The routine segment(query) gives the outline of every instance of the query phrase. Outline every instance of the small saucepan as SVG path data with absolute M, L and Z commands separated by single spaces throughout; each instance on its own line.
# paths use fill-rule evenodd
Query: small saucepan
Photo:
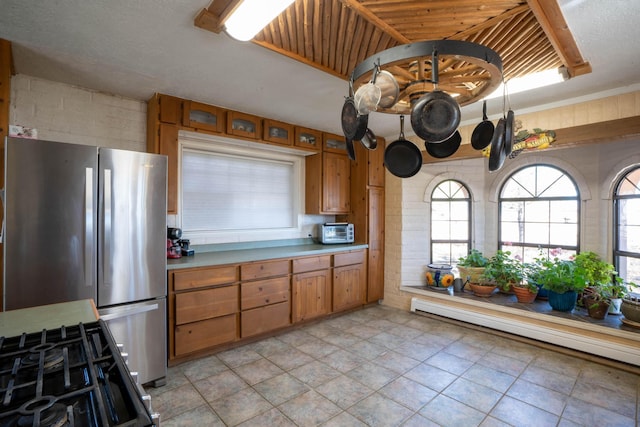
M 364 136 L 360 140 L 362 144 L 366 149 L 370 150 L 374 150 L 377 146 L 377 139 L 375 135 L 371 129 L 367 128 L 367 129 Z
M 471 140 L 471 144 L 473 148 L 477 150 L 481 150 L 487 147 L 491 142 L 495 128 L 493 123 L 489 121 L 486 112 L 486 99 L 483 103 L 483 121 L 475 127 L 472 133 Z
M 437 89 L 438 81 L 438 54 L 434 51 L 432 58 L 432 79 L 434 86 L 434 90 L 421 96 L 412 106 L 411 113 L 411 124 L 414 131 L 418 136 L 428 142 L 441 142 L 452 136 L 460 124 L 461 117 L 461 113 L 459 105 L 451 95 Z
M 425 145 L 427 153 L 431 156 L 435 158 L 446 158 L 452 155 L 457 151 L 460 146 L 461 142 L 461 137 L 460 132 L 456 130 L 453 135 L 446 140 L 440 143 L 434 143 L 425 141 Z
M 401 127 L 399 139 L 391 143 L 386 147 L 384 155 L 384 164 L 388 171 L 397 177 L 404 178 L 411 177 L 418 173 L 422 166 L 422 155 L 419 148 L 410 141 L 406 140 L 404 136 L 404 116 L 400 115 Z

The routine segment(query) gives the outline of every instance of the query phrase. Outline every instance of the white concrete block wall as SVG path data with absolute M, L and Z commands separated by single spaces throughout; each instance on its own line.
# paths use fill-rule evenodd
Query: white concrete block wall
M 106 94 L 86 89 L 19 74 L 12 77 L 11 86 L 10 124 L 19 125 L 37 129 L 39 139 L 131 150 L 138 151 L 146 151 L 146 102 Z
M 400 291 L 399 286 L 413 286 L 424 284 L 424 268 L 430 259 L 429 235 L 430 207 L 428 202 L 433 186 L 445 179 L 454 178 L 466 184 L 471 190 L 473 201 L 473 246 L 488 254 L 494 253 L 497 248 L 498 226 L 498 207 L 496 202 L 502 183 L 514 171 L 529 164 L 546 163 L 560 167 L 573 176 L 577 183 L 583 199 L 581 207 L 581 250 L 592 250 L 611 261 L 612 219 L 611 190 L 620 170 L 640 164 L 640 154 L 637 148 L 640 141 L 623 141 L 604 145 L 594 145 L 558 150 L 550 150 L 539 153 L 522 153 L 514 159 L 507 159 L 502 169 L 492 173 L 488 172 L 488 159 L 477 159 L 437 163 L 425 165 L 417 175 L 409 179 L 401 179 L 388 175 L 386 213 L 393 216 L 387 219 L 385 269 L 385 303 L 400 308 L 406 308 L 410 303 L 411 294 Z M 394 222 L 398 222 L 403 225 L 399 228 Z M 398 197 L 398 189 L 403 197 Z

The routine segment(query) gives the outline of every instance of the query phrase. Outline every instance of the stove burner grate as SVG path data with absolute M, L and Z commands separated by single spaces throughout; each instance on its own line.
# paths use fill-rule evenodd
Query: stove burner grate
M 43 343 L 29 349 L 29 353 L 21 360 L 24 367 L 32 367 L 35 369 L 39 368 L 40 361 L 43 360 L 43 369 L 49 369 L 55 367 L 63 363 L 64 359 L 63 352 L 61 349 L 57 348 L 55 344 L 51 343 Z
M 0 337 L 0 426 L 61 427 L 125 426 L 150 427 L 154 425 L 149 409 L 143 403 L 137 388 L 104 321 L 99 320 L 91 323 L 81 324 L 14 337 Z

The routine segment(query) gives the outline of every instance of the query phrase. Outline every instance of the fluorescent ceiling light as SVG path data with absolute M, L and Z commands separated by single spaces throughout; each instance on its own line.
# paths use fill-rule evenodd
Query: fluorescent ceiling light
M 540 88 L 562 82 L 568 79 L 568 75 L 565 67 L 559 67 L 561 68 L 547 70 L 540 72 L 517 78 L 510 79 L 507 83 L 506 95 L 517 93 Z M 483 99 L 490 99 L 502 97 L 504 92 L 504 85 L 501 83 L 496 90 Z
M 244 0 L 236 9 L 226 21 L 225 24 L 225 32 L 235 39 L 242 41 L 246 41 L 250 40 L 261 30 L 288 7 L 295 0 Z

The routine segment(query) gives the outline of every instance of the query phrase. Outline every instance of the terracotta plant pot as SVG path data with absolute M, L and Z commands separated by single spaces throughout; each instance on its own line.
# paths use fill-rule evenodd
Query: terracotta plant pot
M 610 304 L 608 301 L 604 301 L 596 302 L 591 298 L 585 297 L 584 299 L 584 303 L 587 309 L 589 316 L 595 319 L 604 319 L 608 313 L 609 308 Z
M 532 303 L 536 298 L 538 292 L 532 292 L 526 287 L 517 287 L 512 287 L 513 292 L 516 296 L 518 303 Z
M 496 285 L 482 285 L 470 282 L 470 286 L 474 294 L 475 295 L 481 297 L 490 297 L 494 292 L 497 287 Z

